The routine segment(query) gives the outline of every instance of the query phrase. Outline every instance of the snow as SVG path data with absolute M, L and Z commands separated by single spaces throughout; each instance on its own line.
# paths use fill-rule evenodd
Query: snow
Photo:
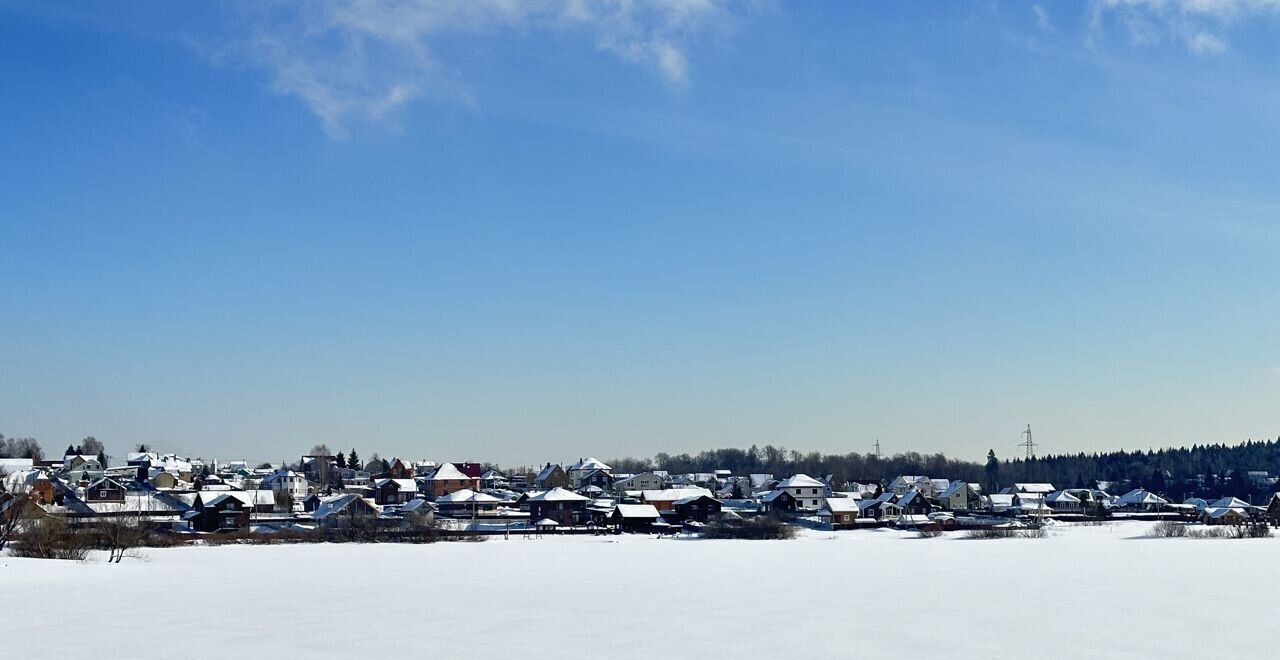
M 486 648 L 529 659 L 575 657 L 583 637 L 607 629 L 657 631 L 672 642 L 659 651 L 651 633 L 609 639 L 606 653 L 611 660 L 710 657 L 757 647 L 785 657 L 878 658 L 928 653 L 952 660 L 999 657 L 1020 659 L 1270 657 L 1274 642 L 1266 633 L 1223 632 L 1220 603 L 1229 603 L 1233 612 L 1271 613 L 1280 600 L 1280 571 L 1270 570 L 1280 539 L 1147 539 L 1151 523 L 1126 522 L 1100 526 L 1060 526 L 1046 539 L 973 540 L 953 532 L 934 540 L 892 530 L 808 532 L 795 541 L 716 541 L 636 535 L 491 538 L 483 543 L 231 546 L 145 550 L 147 561 L 73 563 L 0 557 L 0 638 L 4 657 L 81 657 L 140 660 L 180 657 L 332 657 L 351 654 L 353 620 L 363 640 L 403 640 L 407 631 L 425 630 L 416 643 L 439 657 L 469 657 Z M 126 627 L 145 636 L 146 644 L 103 644 Z M 1039 613 L 1017 607 L 1016 625 L 1009 625 L 1010 603 L 1043 602 Z M 201 622 L 209 611 L 236 614 L 207 631 Z M 126 598 L 127 607 L 103 607 L 105 593 Z M 56 616 L 30 604 L 45 602 L 57 593 Z M 719 597 L 745 592 L 753 596 L 736 604 Z M 546 590 L 548 578 L 583 575 L 591 579 L 555 579 L 555 590 Z M 386 602 L 416 602 L 413 608 L 385 608 Z M 68 626 L 101 634 L 68 634 Z M 175 597 L 175 584 L 194 597 Z M 335 579 L 334 570 L 360 579 Z

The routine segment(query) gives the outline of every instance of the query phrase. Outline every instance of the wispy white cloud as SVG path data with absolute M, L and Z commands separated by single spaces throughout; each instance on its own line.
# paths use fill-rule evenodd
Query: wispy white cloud
M 434 40 L 451 35 L 492 33 L 503 31 L 568 33 L 585 37 L 598 50 L 626 62 L 654 70 L 670 87 L 681 88 L 690 84 L 688 49 L 698 37 L 723 27 L 731 17 L 724 0 L 525 0 L 411 0 L 400 2 L 378 0 L 340 0 L 330 3 L 257 4 L 238 10 L 222 42 L 202 45 L 203 50 L 220 61 L 262 70 L 269 76 L 271 90 L 303 101 L 331 137 L 344 138 L 352 124 L 382 122 L 416 99 L 428 93 L 469 98 L 459 73 L 433 51 Z
M 1118 25 L 1126 32 L 1131 42 L 1137 45 L 1146 45 L 1166 41 L 1179 43 L 1192 53 L 1199 55 L 1211 55 L 1221 53 L 1230 48 L 1229 33 L 1238 26 L 1252 20 L 1280 18 L 1280 0 L 1093 0 L 1090 7 L 1090 39 L 1110 24 Z
M 1052 21 L 1048 12 L 1043 6 L 1037 3 L 1031 6 L 1032 11 L 1036 24 L 1038 28 L 1047 32 L 1053 32 L 1053 26 Z

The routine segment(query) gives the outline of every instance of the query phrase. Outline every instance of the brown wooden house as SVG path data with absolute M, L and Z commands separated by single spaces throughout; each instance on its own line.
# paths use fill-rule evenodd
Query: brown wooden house
M 722 508 L 721 500 L 705 495 L 693 495 L 673 502 L 677 518 L 681 521 L 689 521 L 706 522 L 719 516 Z
M 200 500 L 203 495 L 197 497 L 197 506 L 184 515 L 193 530 L 205 532 L 226 532 L 247 530 L 249 526 L 250 512 L 249 508 L 240 498 L 223 492 L 205 501 Z
M 86 489 L 84 498 L 86 502 L 123 502 L 125 499 L 125 487 L 119 482 L 113 479 L 104 477 L 90 484 Z

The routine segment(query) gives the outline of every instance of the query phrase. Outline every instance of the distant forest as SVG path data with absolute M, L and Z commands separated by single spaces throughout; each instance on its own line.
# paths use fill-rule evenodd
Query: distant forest
M 735 474 L 770 473 L 782 478 L 799 472 L 815 476 L 833 475 L 833 483 L 855 482 L 881 482 L 899 475 L 922 475 L 934 478 L 962 479 L 983 485 L 985 489 L 999 488 L 1015 482 L 1049 482 L 1060 488 L 1093 487 L 1098 481 L 1109 482 L 1113 495 L 1139 486 L 1181 501 L 1187 497 L 1233 495 L 1256 502 L 1277 490 L 1277 486 L 1259 479 L 1250 479 L 1247 473 L 1264 471 L 1273 477 L 1280 473 L 1280 439 L 1273 441 L 1249 441 L 1239 445 L 1197 445 L 1187 448 L 1044 456 L 1028 461 L 1022 458 L 1002 459 L 990 452 L 985 463 L 951 459 L 942 454 L 903 453 L 878 458 L 873 454 L 839 454 L 806 453 L 773 446 L 706 450 L 695 455 L 658 453 L 653 459 L 622 458 L 607 462 L 618 472 L 639 472 L 656 468 L 676 474 L 730 470 Z

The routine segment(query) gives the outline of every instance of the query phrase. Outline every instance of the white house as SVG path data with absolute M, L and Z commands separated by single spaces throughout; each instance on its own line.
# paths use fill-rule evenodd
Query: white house
M 925 491 L 927 495 L 933 491 L 933 483 L 931 479 L 925 476 L 913 475 L 900 475 L 891 481 L 886 489 L 896 495 L 900 496 L 905 494 L 909 489 L 916 488 Z
M 938 497 L 939 502 L 945 511 L 966 511 L 978 509 L 981 505 L 981 490 L 980 485 L 958 480 L 951 483 Z
M 577 463 L 569 467 L 567 471 L 570 478 L 570 483 L 576 486 L 587 475 L 597 470 L 601 471 L 607 474 L 612 474 L 612 468 L 598 459 L 589 457 L 589 458 L 580 459 Z
M 805 474 L 797 474 L 779 483 L 776 490 L 783 491 L 795 499 L 797 511 L 819 511 L 823 506 L 829 491 L 826 484 Z
M 632 491 L 661 490 L 664 486 L 664 480 L 658 475 L 652 472 L 642 472 L 615 481 L 613 487 L 616 492 Z
M 1079 497 L 1066 490 L 1060 490 L 1052 493 L 1046 496 L 1044 500 L 1047 505 L 1057 512 L 1070 513 L 1077 513 L 1081 511 L 1082 507 L 1082 503 Z

